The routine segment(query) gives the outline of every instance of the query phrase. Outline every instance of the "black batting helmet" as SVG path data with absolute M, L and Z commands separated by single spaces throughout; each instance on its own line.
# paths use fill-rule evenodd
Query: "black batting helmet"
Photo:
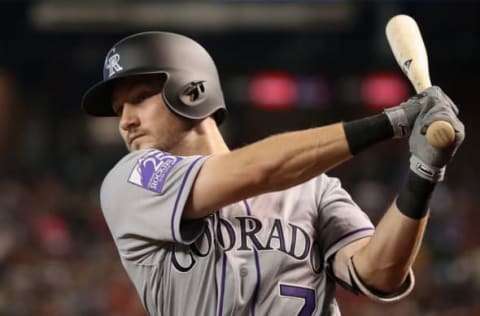
M 120 78 L 141 75 L 161 74 L 165 76 L 165 82 L 162 89 L 162 96 L 167 106 L 174 112 L 186 118 L 197 120 L 213 115 L 218 125 L 222 122 L 226 113 L 226 108 L 216 67 L 210 55 L 201 45 L 189 38 L 182 35 L 165 32 L 143 32 L 126 37 L 115 44 L 108 53 L 105 59 L 103 74 L 103 80 L 92 87 L 83 95 L 82 106 L 86 113 L 96 116 L 115 116 L 112 106 L 112 91 L 114 82 Z

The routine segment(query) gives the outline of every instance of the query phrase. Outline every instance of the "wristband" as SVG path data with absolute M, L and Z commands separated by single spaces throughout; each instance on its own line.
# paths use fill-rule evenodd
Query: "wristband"
M 384 112 L 376 115 L 344 123 L 344 129 L 347 141 L 352 155 L 356 154 L 370 146 L 379 142 L 394 137 L 394 131 L 388 117 Z
M 402 214 L 413 219 L 422 219 L 428 212 L 429 203 L 436 184 L 429 181 L 419 176 L 410 169 L 406 181 L 400 191 L 396 201 L 397 207 Z

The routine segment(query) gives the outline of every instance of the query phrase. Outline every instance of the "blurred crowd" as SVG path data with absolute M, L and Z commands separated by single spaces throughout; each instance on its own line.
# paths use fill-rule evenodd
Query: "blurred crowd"
M 83 143 L 81 133 L 87 129 L 81 127 L 83 118 L 79 114 L 76 123 L 66 119 L 49 122 L 49 111 L 35 113 L 27 109 L 20 94 L 16 93 L 15 80 L 9 73 L 2 72 L 0 76 L 0 157 L 3 167 L 0 173 L 0 316 L 73 316 L 77 315 L 94 316 L 135 316 L 146 315 L 121 265 L 113 243 L 99 208 L 98 191 L 103 172 L 99 172 L 93 167 L 94 163 L 104 169 L 98 152 Z M 107 145 L 103 150 L 106 154 L 111 152 Z
M 27 101 L 17 90 L 15 79 L 7 72 L 0 72 L 0 157 L 3 167 L 0 173 L 0 316 L 143 316 L 145 313 L 135 292 L 122 267 L 99 207 L 98 192 L 103 177 L 108 170 L 125 151 L 116 134 L 115 122 L 107 120 L 91 120 L 78 111 L 73 115 L 54 119 L 46 111 L 28 109 Z M 469 163 L 459 162 L 453 165 L 445 183 L 439 186 L 432 201 L 433 212 L 420 254 L 415 265 L 416 287 L 409 298 L 397 304 L 386 306 L 370 302 L 364 298 L 355 296 L 339 288 L 339 302 L 344 315 L 411 315 L 445 316 L 450 315 L 480 315 L 480 236 L 475 201 L 478 191 Z M 389 143 L 362 154 L 339 168 L 332 171 L 332 175 L 340 177 L 344 185 L 374 221 L 378 220 L 398 189 L 405 171 L 408 154 L 405 147 Z

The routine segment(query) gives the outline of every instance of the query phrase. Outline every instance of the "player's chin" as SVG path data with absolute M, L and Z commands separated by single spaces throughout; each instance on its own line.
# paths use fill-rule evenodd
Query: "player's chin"
M 144 141 L 135 141 L 130 144 L 129 149 L 131 151 L 147 149 L 156 148 L 156 147 L 154 142 Z
M 134 151 L 144 149 L 145 147 L 144 143 L 137 140 L 135 140 L 130 143 L 127 143 L 127 147 L 129 151 Z
M 146 146 L 139 145 L 135 145 L 133 144 L 129 146 L 128 145 L 128 149 L 131 153 L 131 151 L 141 150 L 147 148 Z

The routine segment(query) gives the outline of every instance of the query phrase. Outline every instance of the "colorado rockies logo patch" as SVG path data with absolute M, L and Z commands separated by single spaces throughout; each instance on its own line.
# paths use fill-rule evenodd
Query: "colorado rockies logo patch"
M 124 69 L 123 68 L 119 63 L 120 61 L 120 56 L 118 53 L 114 53 L 115 51 L 114 49 L 112 52 L 113 54 L 109 57 L 106 59 L 105 66 L 106 70 L 108 70 L 108 77 L 110 77 L 114 75 L 116 73 Z
M 151 151 L 139 159 L 136 164 L 129 177 L 128 182 L 157 193 L 161 192 L 167 178 L 167 177 L 176 164 L 182 160 L 180 157 L 174 156 L 158 151 Z

